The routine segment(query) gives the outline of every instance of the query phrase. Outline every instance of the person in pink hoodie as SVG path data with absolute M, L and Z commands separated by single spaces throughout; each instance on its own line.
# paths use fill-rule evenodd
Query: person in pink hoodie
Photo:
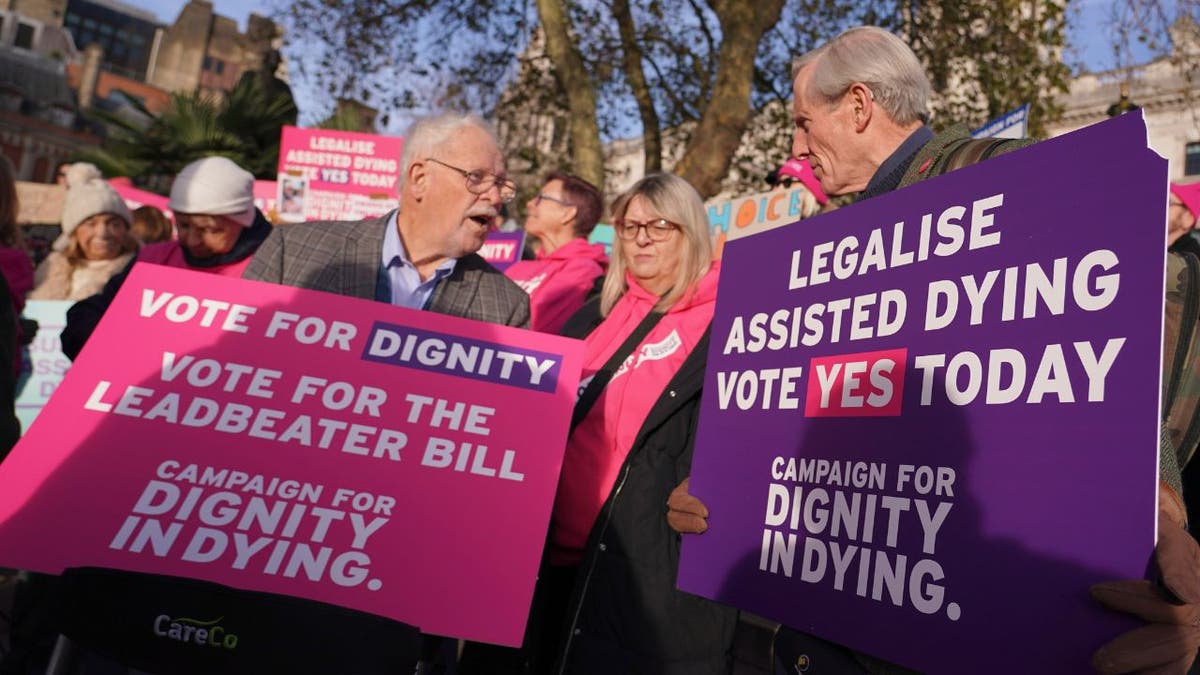
M 603 212 L 603 200 L 600 191 L 590 183 L 574 175 L 563 173 L 554 173 L 548 176 L 540 192 L 527 202 L 525 229 L 528 235 L 538 240 L 540 246 L 535 260 L 517 262 L 506 270 L 504 274 L 530 295 L 531 328 L 540 332 L 558 334 L 569 317 L 581 308 L 588 298 L 598 278 L 603 275 L 608 263 L 603 246 L 588 243 L 587 238 L 598 222 Z
M 18 204 L 13 168 L 7 158 L 0 156 L 0 272 L 4 275 L 12 294 L 12 301 L 15 313 L 19 316 L 23 310 L 27 294 L 34 288 L 34 270 L 31 258 L 25 248 L 22 232 L 17 222 Z
M 1200 216 L 1200 182 L 1188 184 L 1171 183 L 1169 187 L 1168 232 L 1168 246 L 1172 248 L 1185 248 L 1200 255 L 1200 243 L 1195 234 Z

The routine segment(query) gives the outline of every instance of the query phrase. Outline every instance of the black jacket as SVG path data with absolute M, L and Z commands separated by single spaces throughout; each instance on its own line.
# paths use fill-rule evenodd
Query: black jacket
M 669 528 L 665 517 L 667 497 L 673 488 L 689 475 L 709 340 L 707 332 L 654 404 L 620 470 L 615 483 L 591 531 L 569 607 L 560 673 L 638 673 L 703 675 L 729 672 L 731 646 L 738 613 L 735 609 L 675 589 L 681 538 Z

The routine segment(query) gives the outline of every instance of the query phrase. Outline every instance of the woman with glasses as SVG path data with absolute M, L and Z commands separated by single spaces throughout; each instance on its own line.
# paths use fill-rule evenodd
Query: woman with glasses
M 99 292 L 110 278 L 122 270 L 131 260 L 140 245 L 131 232 L 132 215 L 121 196 L 101 178 L 95 177 L 81 182 L 71 183 L 66 195 L 61 220 L 62 233 L 54 243 L 53 249 L 37 268 L 34 277 L 34 287 L 28 297 L 33 300 L 80 300 Z
M 581 391 L 552 515 L 548 574 L 543 574 L 543 597 L 572 598 L 562 621 L 561 669 L 567 673 L 685 673 L 692 675 L 728 672 L 736 610 L 675 589 L 680 537 L 670 530 L 663 515 L 669 492 L 689 474 L 708 340 L 717 289 L 718 264 L 713 262 L 709 225 L 701 197 L 690 184 L 675 175 L 655 174 L 645 177 L 615 201 L 612 218 L 618 239 L 600 297 L 601 324 L 587 337 Z
M 599 220 L 603 209 L 601 192 L 590 183 L 576 176 L 564 173 L 552 173 L 546 180 L 539 193 L 526 203 L 527 213 L 524 227 L 528 236 L 537 240 L 539 246 L 535 260 L 517 262 L 506 270 L 504 274 L 530 295 L 531 329 L 547 333 L 559 333 L 568 318 L 581 308 L 591 293 L 597 279 L 603 275 L 608 262 L 602 245 L 589 244 L 587 238 Z

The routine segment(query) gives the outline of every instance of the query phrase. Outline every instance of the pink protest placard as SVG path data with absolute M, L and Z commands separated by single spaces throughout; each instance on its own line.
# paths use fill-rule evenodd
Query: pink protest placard
M 277 194 L 278 192 L 277 181 L 255 180 L 253 188 L 254 202 L 255 206 L 267 219 L 273 223 L 277 223 L 279 219 L 277 204 Z
M 398 204 L 395 187 L 399 174 L 399 166 L 402 138 L 381 135 L 286 126 L 282 129 L 278 169 L 280 219 L 286 223 L 319 220 L 355 220 L 382 215 L 396 208 Z
M 394 618 L 433 633 L 507 645 L 521 643 L 578 383 L 581 342 L 334 295 L 139 263 L 86 347 L 28 434 L 0 467 L 0 564 L 56 574 L 69 567 L 94 566 L 197 578 L 241 588 L 308 598 Z
M 155 207 L 163 211 L 168 218 L 174 218 L 169 206 L 169 199 L 164 196 L 134 187 L 129 178 L 125 177 L 118 177 L 107 181 L 112 188 L 121 196 L 131 210 L 147 205 Z

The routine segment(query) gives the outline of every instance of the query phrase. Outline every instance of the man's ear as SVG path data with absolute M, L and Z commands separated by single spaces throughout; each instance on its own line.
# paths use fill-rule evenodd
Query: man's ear
M 405 189 L 410 191 L 416 199 L 421 200 L 428 190 L 429 176 L 425 162 L 413 162 L 407 169 L 405 184 Z
M 861 133 L 867 128 L 873 116 L 874 110 L 874 94 L 865 84 L 856 82 L 852 84 L 847 92 L 848 101 L 851 106 L 855 131 Z

